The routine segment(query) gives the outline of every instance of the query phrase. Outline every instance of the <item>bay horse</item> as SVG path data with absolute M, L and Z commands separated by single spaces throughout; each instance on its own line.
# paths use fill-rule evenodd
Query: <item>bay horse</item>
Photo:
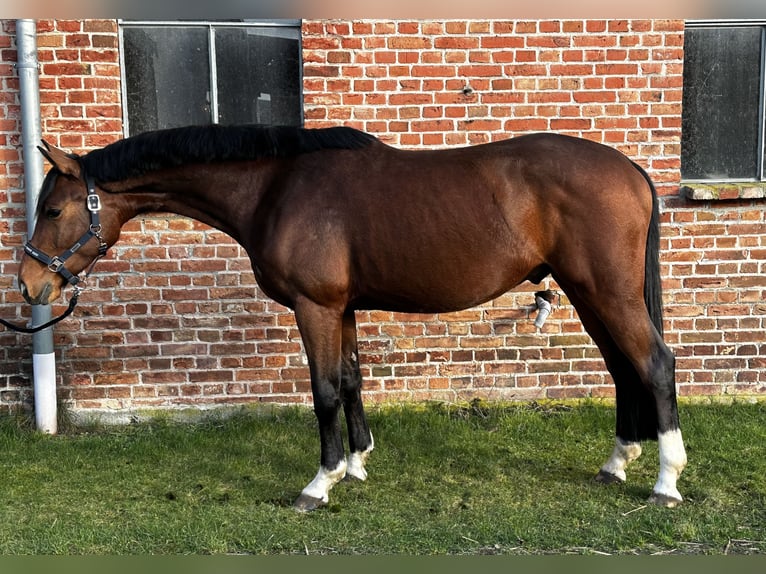
M 550 274 L 567 295 L 602 354 L 616 387 L 616 438 L 613 451 L 595 478 L 604 483 L 625 481 L 627 465 L 641 455 L 641 440 L 659 440 L 660 469 L 649 502 L 672 507 L 683 500 L 675 484 L 686 463 L 676 401 L 674 356 L 663 341 L 658 202 L 655 187 L 646 172 L 620 152 L 589 140 L 547 133 L 526 135 L 488 144 L 441 150 L 400 150 L 356 129 L 208 125 L 163 130 L 130 137 L 80 156 L 46 144 L 41 150 L 53 166 L 43 182 L 34 234 L 26 246 L 19 270 L 19 286 L 30 304 L 50 304 L 117 240 L 123 223 L 144 212 L 170 212 L 193 218 L 227 233 L 247 250 L 258 285 L 268 297 L 293 310 L 308 360 L 321 447 L 319 471 L 296 499 L 295 508 L 307 512 L 327 503 L 330 489 L 344 477 L 366 479 L 365 461 L 375 445 L 363 410 L 355 311 L 375 309 L 411 313 L 443 313 L 469 308 L 491 300 L 525 280 L 537 283 Z M 349 457 L 345 455 L 340 425 L 341 406 L 348 429 Z

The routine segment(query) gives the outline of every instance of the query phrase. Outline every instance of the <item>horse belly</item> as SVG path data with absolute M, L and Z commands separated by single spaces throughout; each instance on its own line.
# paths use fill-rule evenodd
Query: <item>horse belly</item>
M 366 219 L 364 228 L 356 228 L 353 223 L 346 228 L 353 231 L 349 238 L 352 246 L 352 281 L 359 296 L 389 310 L 408 312 L 446 312 L 466 309 L 495 298 L 524 280 L 532 270 L 544 263 L 534 239 L 519 229 L 518 221 L 511 218 L 492 196 L 490 185 L 478 185 L 468 203 L 463 195 L 455 193 L 450 198 L 445 189 L 428 195 L 441 197 L 439 204 L 423 201 L 419 209 L 413 208 L 407 213 L 386 214 L 386 206 L 380 206 L 379 217 Z M 522 218 L 526 208 L 518 201 L 515 217 Z
M 511 250 L 486 249 L 480 252 L 468 252 L 447 244 L 429 253 L 423 253 L 415 248 L 401 251 L 396 255 L 376 260 L 373 264 L 360 266 L 355 269 L 352 278 L 356 293 L 356 307 L 403 312 L 424 313 L 448 312 L 461 310 L 481 304 L 502 294 L 524 280 L 535 265 L 509 255 Z

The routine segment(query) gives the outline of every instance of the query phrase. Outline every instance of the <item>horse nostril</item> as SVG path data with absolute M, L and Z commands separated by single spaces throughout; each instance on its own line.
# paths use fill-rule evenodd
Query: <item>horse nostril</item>
M 27 302 L 27 303 L 31 303 L 30 297 L 28 291 L 26 284 L 22 281 L 21 283 L 20 281 L 20 290 L 22 295 Z

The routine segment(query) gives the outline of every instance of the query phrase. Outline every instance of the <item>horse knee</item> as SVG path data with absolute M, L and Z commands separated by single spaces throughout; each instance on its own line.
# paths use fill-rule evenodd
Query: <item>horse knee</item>
M 337 390 L 332 388 L 328 389 L 314 389 L 312 393 L 315 414 L 320 422 L 334 419 L 337 415 L 341 407 L 341 399 Z

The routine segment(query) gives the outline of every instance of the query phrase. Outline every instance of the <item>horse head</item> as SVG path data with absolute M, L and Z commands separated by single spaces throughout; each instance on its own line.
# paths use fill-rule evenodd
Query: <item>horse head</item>
M 105 253 L 108 246 L 117 241 L 121 224 L 115 206 L 108 201 L 102 202 L 94 180 L 86 173 L 80 157 L 63 151 L 44 142 L 44 147 L 38 148 L 52 166 L 44 181 L 38 203 L 34 233 L 25 247 L 19 270 L 19 285 L 24 298 L 31 304 L 48 304 L 58 298 L 66 284 L 76 285 L 82 280 L 77 276 Z

